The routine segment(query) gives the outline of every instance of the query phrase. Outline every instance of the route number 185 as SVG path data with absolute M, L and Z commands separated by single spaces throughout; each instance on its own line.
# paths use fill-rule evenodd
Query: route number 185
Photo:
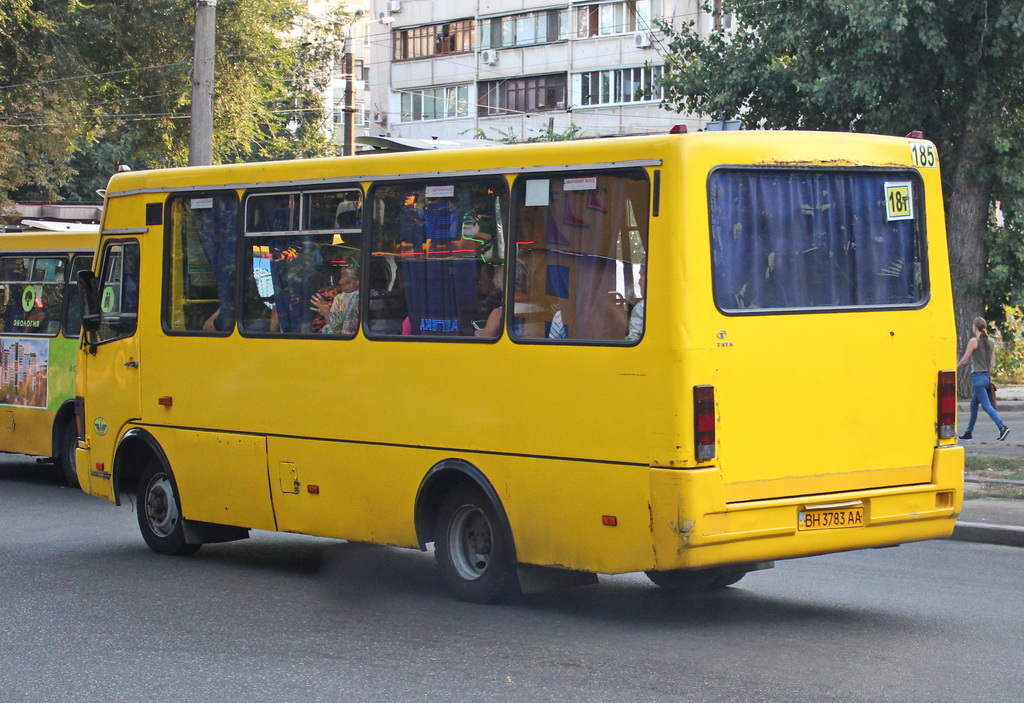
M 938 168 L 938 159 L 935 147 L 933 144 L 925 142 L 911 142 L 910 148 L 913 166 L 917 168 Z

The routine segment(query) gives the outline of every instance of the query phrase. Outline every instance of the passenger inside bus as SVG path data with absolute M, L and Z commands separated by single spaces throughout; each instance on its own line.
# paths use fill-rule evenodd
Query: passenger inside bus
M 332 271 L 332 284 L 321 289 L 310 297 L 311 310 L 315 311 L 322 322 L 318 320 L 314 322 L 322 334 L 355 334 L 359 325 L 359 268 L 354 256 L 338 247 L 321 247 L 321 256 L 329 259 Z
M 492 338 L 497 337 L 501 330 L 504 306 L 504 289 L 503 285 L 504 267 L 480 263 L 479 268 L 480 299 L 473 323 L 474 330 L 473 334 L 477 337 Z

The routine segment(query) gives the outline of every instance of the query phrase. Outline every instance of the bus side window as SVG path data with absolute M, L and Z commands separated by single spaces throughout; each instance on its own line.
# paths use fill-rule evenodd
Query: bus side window
M 136 331 L 139 294 L 139 245 L 134 242 L 117 242 L 105 245 L 99 283 L 101 316 L 100 326 L 96 334 L 96 341 L 100 342 L 132 336 Z
M 562 342 L 638 342 L 643 333 L 646 307 L 644 279 L 647 251 L 649 208 L 649 184 L 643 171 L 633 170 L 543 177 L 525 176 L 518 179 L 513 190 L 515 232 L 513 337 L 517 339 Z
M 91 270 L 93 258 L 91 255 L 76 255 L 72 259 L 65 297 L 66 302 L 63 325 L 63 333 L 65 337 L 77 337 L 81 335 L 82 317 L 81 299 L 78 288 L 78 271 Z
M 169 238 L 170 286 L 164 310 L 164 327 L 171 332 L 199 331 L 228 333 L 234 326 L 236 248 L 238 225 L 238 198 L 232 190 L 209 195 L 199 194 L 172 196 L 169 201 Z
M 368 334 L 446 338 L 499 337 L 504 309 L 505 214 L 507 210 L 507 187 L 504 178 L 410 182 L 376 186 L 369 195 L 372 231 Z
M 339 190 L 249 194 L 245 200 L 245 242 L 250 263 L 243 284 L 241 330 L 247 333 L 277 333 L 291 335 L 323 334 L 353 336 L 358 329 L 360 300 L 362 189 L 348 188 Z

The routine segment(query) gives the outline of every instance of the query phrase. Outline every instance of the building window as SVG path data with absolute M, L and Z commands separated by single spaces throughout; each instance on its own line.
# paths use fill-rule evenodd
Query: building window
M 568 39 L 569 31 L 569 16 L 567 8 L 561 8 L 481 20 L 481 48 L 504 48 L 540 44 L 560 41 Z
M 405 122 L 414 121 L 466 117 L 469 115 L 468 100 L 469 85 L 460 85 L 419 90 L 403 91 L 401 99 L 401 121 Z
M 484 82 L 480 83 L 481 106 L 486 115 L 493 115 L 511 112 L 534 112 L 566 109 L 566 74 L 552 74 L 548 75 Z
M 361 126 L 368 129 L 370 125 L 370 112 L 368 107 L 363 103 L 356 103 L 354 110 L 354 119 L 357 126 Z M 344 110 L 341 106 L 336 106 L 333 112 L 333 120 L 335 125 L 339 130 L 344 126 Z
M 626 0 L 626 1 L 592 4 L 577 7 L 577 37 L 582 38 L 604 36 L 651 30 L 650 0 Z
M 664 71 L 664 66 L 653 66 L 588 72 L 579 74 L 579 105 L 585 106 L 640 102 L 657 102 L 662 100 L 664 96 L 663 88 L 657 83 Z
M 474 20 L 467 19 L 448 23 L 413 28 L 396 31 L 393 36 L 393 53 L 395 61 L 413 59 L 473 51 L 474 46 Z

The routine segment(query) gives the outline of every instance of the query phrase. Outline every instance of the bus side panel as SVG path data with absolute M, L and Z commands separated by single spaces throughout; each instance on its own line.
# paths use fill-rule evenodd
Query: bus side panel
M 256 529 L 275 530 L 276 526 L 267 483 L 266 440 L 263 436 L 155 428 L 148 428 L 165 452 L 179 490 L 183 517 L 187 519 Z
M 629 466 L 572 461 L 517 458 L 509 460 L 511 468 L 507 488 L 507 508 L 520 562 L 602 573 L 622 573 L 652 569 L 654 565 L 654 553 L 651 540 L 650 468 L 646 466 Z
M 446 459 L 458 459 L 479 469 L 495 489 L 510 521 L 519 562 L 607 573 L 627 572 L 651 568 L 655 561 L 650 536 L 649 484 L 648 468 L 533 458 L 464 453 L 457 455 L 438 450 L 268 437 L 271 490 L 280 530 L 414 548 L 419 545 L 413 521 L 417 490 L 428 469 Z M 615 518 L 616 525 L 604 525 L 605 516 Z
M 52 439 L 53 422 L 57 413 L 45 409 L 5 406 L 0 409 L 0 451 L 42 456 L 50 456 L 53 448 Z
M 443 453 L 404 448 L 272 436 L 267 438 L 270 487 L 279 530 L 321 536 L 408 547 L 419 547 L 413 518 L 417 491 L 423 477 L 434 463 L 448 457 Z
M 53 425 L 58 409 L 74 395 L 74 378 L 78 340 L 59 337 L 40 338 L 0 336 L 0 346 L 9 349 L 14 345 L 28 345 L 34 354 L 43 356 L 36 363 L 37 370 L 20 380 L 18 384 L 5 386 L 0 407 L 0 451 L 50 457 L 53 452 Z M 14 377 L 13 370 L 9 370 L 9 377 Z

